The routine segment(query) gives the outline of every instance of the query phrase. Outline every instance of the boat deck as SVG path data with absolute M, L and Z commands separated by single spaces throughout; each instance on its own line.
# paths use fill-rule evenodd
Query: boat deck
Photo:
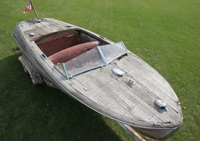
M 179 120 L 177 124 L 177 119 L 180 116 L 178 104 L 178 100 L 173 90 L 164 78 L 146 63 L 134 54 L 129 53 L 129 55 L 123 58 L 119 61 L 116 61 L 106 67 L 98 69 L 88 72 L 83 75 L 79 75 L 69 80 L 73 83 L 72 87 L 99 105 L 118 114 L 120 116 L 122 116 L 132 120 L 145 122 L 150 123 L 158 122 L 157 123 L 165 124 L 164 127 L 170 127 L 179 125 L 183 121 Z M 167 103 L 167 108 L 163 110 L 156 107 L 155 102 L 156 99 L 161 99 Z M 124 72 L 124 76 L 120 77 L 116 76 L 111 70 L 113 68 L 118 68 Z M 127 84 L 128 77 L 129 77 L 136 81 L 136 85 L 131 86 Z

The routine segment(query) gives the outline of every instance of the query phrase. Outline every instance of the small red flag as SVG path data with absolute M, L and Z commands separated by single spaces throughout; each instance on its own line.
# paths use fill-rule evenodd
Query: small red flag
M 33 7 L 30 1 L 26 6 L 25 9 L 26 10 L 22 13 L 26 13 L 31 11 L 32 9 L 33 11 Z

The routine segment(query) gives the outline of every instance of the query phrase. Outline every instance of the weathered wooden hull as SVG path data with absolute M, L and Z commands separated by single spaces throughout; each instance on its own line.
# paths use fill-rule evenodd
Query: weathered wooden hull
M 131 127 L 134 129 L 144 135 L 150 138 L 155 139 L 163 140 L 168 138 L 172 136 L 175 132 L 179 130 L 180 127 L 164 129 L 160 128 L 156 129 L 157 128 L 153 129 L 155 128 L 145 128 L 139 127 L 141 128 L 135 127 Z
M 68 80 L 64 77 L 56 70 L 55 65 L 48 57 L 58 51 L 52 49 L 46 50 L 59 44 L 60 51 L 67 46 L 63 44 L 67 38 L 74 45 L 66 45 L 69 46 L 73 46 L 77 44 L 77 42 L 86 42 L 96 40 L 104 44 L 112 44 L 113 42 L 92 32 L 73 25 L 69 27 L 66 26 L 66 23 L 50 19 L 42 19 L 42 21 L 50 27 L 52 27 L 58 31 L 56 32 L 51 30 L 33 20 L 24 21 L 16 25 L 13 33 L 13 37 L 15 40 L 21 51 L 44 78 L 50 83 L 54 84 L 54 86 L 69 96 L 97 112 L 114 120 L 131 126 L 141 133 L 151 138 L 160 139 L 168 137 L 178 130 L 182 124 L 183 118 L 181 108 L 177 96 L 171 87 L 161 75 L 144 61 L 134 54 L 128 51 L 128 56 L 115 61 L 104 68 L 95 69 Z M 167 109 L 163 110 L 156 107 L 155 102 L 156 99 L 163 99 L 168 105 Z M 125 72 L 124 77 L 116 77 L 111 71 L 112 68 L 117 68 Z M 78 34 L 72 37 L 80 38 L 80 40 L 71 39 L 72 35 L 62 34 L 66 31 L 76 31 Z M 127 85 L 127 80 L 128 76 L 132 78 L 136 81 L 136 85 L 132 86 Z M 47 59 L 42 59 L 40 55 L 45 53 L 47 55 Z M 29 35 L 30 32 L 35 32 L 34 36 Z M 51 42 L 53 38 L 56 38 L 55 42 Z

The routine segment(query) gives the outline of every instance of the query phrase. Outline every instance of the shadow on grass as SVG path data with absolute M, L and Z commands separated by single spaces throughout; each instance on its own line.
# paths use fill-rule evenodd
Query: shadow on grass
M 108 140 L 121 140 L 113 130 L 106 124 L 105 120 L 106 118 L 83 105 L 67 96 L 59 90 L 48 87 L 44 84 L 38 87 L 34 87 L 31 83 L 29 76 L 24 73 L 20 62 L 16 59 L 22 54 L 18 52 L 11 56 L 0 60 L 0 121 L 1 125 L 0 132 L 0 136 L 1 140 L 99 140 L 103 141 Z

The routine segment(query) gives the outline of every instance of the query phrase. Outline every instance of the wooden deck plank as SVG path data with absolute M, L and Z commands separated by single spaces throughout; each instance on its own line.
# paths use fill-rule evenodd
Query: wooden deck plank
M 65 22 L 61 22 L 57 20 L 54 20 L 52 23 L 53 26 L 58 28 L 62 30 L 65 30 L 69 28 L 67 27 Z
M 110 104 L 110 99 L 103 90 L 99 89 L 99 90 L 94 93 L 93 93 L 92 97 L 95 98 L 96 98 L 96 101 L 97 99 L 99 104 L 104 106 L 108 104 L 109 102 Z M 109 109 L 112 110 L 114 109 Z
M 162 123 L 163 121 L 163 120 L 159 118 L 161 117 L 159 117 L 155 115 L 150 119 L 152 123 L 157 122 L 158 123 Z
M 47 23 L 50 27 L 53 26 L 51 27 L 56 29 L 54 30 L 66 30 L 67 28 L 66 23 L 63 22 L 61 23 L 57 20 L 49 18 L 45 19 L 45 22 L 43 23 Z
M 90 80 L 85 81 L 84 84 L 88 90 L 92 91 L 90 92 L 95 92 L 101 88 L 97 86 L 93 81 L 89 79 Z
M 124 116 L 128 118 L 133 119 L 137 121 L 138 120 L 134 115 L 129 112 L 127 112 Z
M 73 85 L 70 85 L 82 94 L 86 96 L 87 97 L 88 97 L 94 92 L 90 90 L 92 89 L 88 89 L 86 85 L 81 82 L 77 79 L 75 79 L 71 80 L 71 81 Z M 87 90 L 85 90 L 86 87 Z
M 94 93 L 92 94 L 91 94 L 88 98 L 96 103 L 101 106 L 105 106 L 104 103 L 100 102 L 97 96 L 98 96 L 98 95 Z
M 147 80 L 152 83 L 157 87 L 159 88 L 167 83 L 165 82 L 167 81 L 162 81 L 160 77 L 159 78 L 157 73 L 155 73 L 146 78 L 146 80 Z
M 26 21 L 22 22 L 21 21 L 21 24 L 18 25 L 20 26 L 18 26 L 20 29 L 23 35 L 27 38 L 32 40 L 33 39 L 36 37 L 40 37 L 40 34 L 36 33 L 38 32 L 35 32 L 36 30 Z M 29 36 L 30 32 L 33 32 L 36 34 L 34 36 L 30 36 L 30 34 Z M 24 23 L 24 26 L 21 26 L 22 23 L 23 25 Z
M 120 115 L 125 115 L 127 113 L 125 109 L 118 104 L 120 103 L 117 103 L 114 99 L 113 101 L 109 101 L 111 102 L 106 105 L 109 109 L 112 109 L 112 111 Z
M 35 29 L 26 22 L 24 21 L 22 22 L 18 25 L 18 26 L 23 34 L 24 31 L 31 30 Z M 23 25 L 23 26 L 22 27 L 22 25 Z
M 117 99 L 116 97 L 116 100 L 122 107 L 128 111 L 132 110 L 139 102 L 134 98 L 129 96 L 127 93 L 125 93 L 121 94 Z
M 151 114 L 148 110 L 145 110 L 144 106 L 143 106 L 140 104 L 139 104 L 133 108 L 130 112 L 132 114 L 139 120 L 141 121 L 145 121 L 149 122 L 153 115 L 152 116 L 152 112 Z
M 34 32 L 39 34 L 41 36 L 48 33 L 48 32 L 42 29 L 43 25 L 42 27 L 39 27 L 34 24 L 28 23 L 28 24 L 34 28 Z

